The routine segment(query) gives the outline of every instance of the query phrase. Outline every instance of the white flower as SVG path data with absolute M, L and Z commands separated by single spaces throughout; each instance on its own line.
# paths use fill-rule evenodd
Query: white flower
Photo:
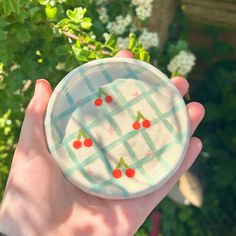
M 147 29 L 143 29 L 143 31 L 139 38 L 139 40 L 142 44 L 145 49 L 148 49 L 153 46 L 154 47 L 158 47 L 159 43 L 159 40 L 157 32 L 148 32 Z
M 6 125 L 11 125 L 12 123 L 13 122 L 9 119 L 6 120 Z
M 97 5 L 100 5 L 107 2 L 109 0 L 94 0 Z
M 140 20 L 144 20 L 151 16 L 152 10 L 152 5 L 148 4 L 144 4 L 146 5 L 140 5 L 135 9 L 136 11 L 136 13 L 138 17 Z
M 169 71 L 173 74 L 173 73 L 177 73 L 180 75 L 184 76 L 188 74 L 192 69 L 195 64 L 195 60 L 196 60 L 195 56 L 190 52 L 185 51 L 181 51 L 180 53 L 173 57 L 167 67 Z
M 127 49 L 128 48 L 129 38 L 127 37 L 128 38 L 124 38 L 118 37 L 117 40 L 117 47 L 120 49 Z
M 136 25 L 135 24 L 131 24 L 129 28 L 129 31 L 133 33 L 135 33 L 138 29 Z
M 91 35 L 91 39 L 94 40 L 96 39 L 96 35 L 92 34 Z
M 152 4 L 153 0 L 131 0 L 131 2 L 135 7 L 136 5 L 136 9 L 135 10 L 137 15 L 139 19 L 144 20 L 149 17 L 151 16 L 152 10 L 153 5 Z
M 110 35 L 106 32 L 102 34 L 104 35 L 103 36 L 105 40 L 109 40 L 108 39 Z
M 102 22 L 103 23 L 107 23 L 109 19 L 108 15 L 107 14 L 107 9 L 104 7 L 100 7 L 102 8 L 98 8 L 98 10 L 97 10 L 99 14 L 99 18 Z
M 152 4 L 153 0 L 131 0 L 131 3 L 136 6 L 140 5 L 151 4 Z
M 55 1 L 53 0 L 51 0 L 49 3 L 51 7 L 55 6 Z
M 116 20 L 113 22 L 109 22 L 107 26 L 108 31 L 113 34 L 120 35 L 124 33 L 127 27 L 131 23 L 132 19 L 131 15 L 128 14 L 126 17 L 121 16 L 121 15 L 116 17 Z

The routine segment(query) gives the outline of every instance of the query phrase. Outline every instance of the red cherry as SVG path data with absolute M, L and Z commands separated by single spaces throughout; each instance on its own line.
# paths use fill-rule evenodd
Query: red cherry
M 112 174 L 114 178 L 120 178 L 122 175 L 122 173 L 120 169 L 117 169 L 113 170 Z
M 105 97 L 105 101 L 108 103 L 111 103 L 113 99 L 112 96 L 108 95 Z
M 126 170 L 126 176 L 131 178 L 132 177 L 135 175 L 135 170 L 131 168 L 130 168 Z
M 132 128 L 136 130 L 140 129 L 141 126 L 139 122 L 134 122 L 132 126 L 134 127 Z
M 84 146 L 89 147 L 91 147 L 93 143 L 92 139 L 85 139 L 84 142 Z
M 97 106 L 101 106 L 102 104 L 102 99 L 101 98 L 97 98 L 94 102 L 95 105 Z
M 145 120 L 142 122 L 142 126 L 146 128 L 149 128 L 151 124 L 149 120 Z
M 82 142 L 78 140 L 77 140 L 73 142 L 73 147 L 76 149 L 78 149 L 82 147 Z

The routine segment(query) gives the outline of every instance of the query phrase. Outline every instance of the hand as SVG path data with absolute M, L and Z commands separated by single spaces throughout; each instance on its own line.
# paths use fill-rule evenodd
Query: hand
M 13 236 L 55 235 L 60 236 L 84 235 L 88 236 L 92 235 L 101 236 L 113 235 L 124 236 L 133 235 L 138 229 L 155 206 L 164 198 L 180 177 L 192 164 L 201 150 L 202 144 L 200 140 L 195 137 L 191 137 L 187 153 L 182 164 L 177 172 L 164 186 L 152 193 L 142 197 L 126 200 L 108 200 L 96 197 L 85 193 L 73 185 L 65 179 L 54 160 L 48 151 L 45 140 L 43 125 L 43 120 L 47 105 L 52 92 L 50 85 L 46 80 L 37 80 L 34 95 L 27 109 L 21 132 L 19 141 L 14 156 L 0 212 L 0 232 Z M 191 124 L 191 136 L 204 116 L 204 109 L 202 105 L 196 102 L 192 102 L 187 105 Z M 171 80 L 183 96 L 188 91 L 188 82 L 179 76 Z M 126 57 L 132 57 L 131 53 L 127 51 L 121 51 L 115 56 Z

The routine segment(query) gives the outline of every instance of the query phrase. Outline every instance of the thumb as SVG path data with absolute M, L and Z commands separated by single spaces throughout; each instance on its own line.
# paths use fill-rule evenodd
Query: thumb
M 42 142 L 42 140 L 45 140 L 43 124 L 44 122 L 44 117 L 46 110 L 52 91 L 51 87 L 48 81 L 43 79 L 40 79 L 36 81 L 34 95 L 29 104 L 26 110 L 25 117 L 22 127 L 20 137 L 19 144 L 22 144 L 23 146 L 27 145 L 27 147 L 32 147 L 32 142 L 37 143 Z M 36 141 L 35 138 L 39 142 L 34 142 Z
M 44 117 L 44 113 L 46 112 L 47 105 L 51 95 L 52 91 L 51 87 L 48 81 L 43 79 L 40 79 L 36 81 L 35 89 L 33 98 L 31 100 L 26 110 L 26 117 L 25 117 L 27 120 L 27 117 L 32 115 L 36 118 L 42 121 Z

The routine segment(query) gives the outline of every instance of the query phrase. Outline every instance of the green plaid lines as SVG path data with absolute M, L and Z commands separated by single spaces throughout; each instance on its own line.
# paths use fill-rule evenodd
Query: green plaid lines
M 106 92 L 113 92 L 121 103 L 119 106 L 109 109 L 105 106 L 101 108 L 101 114 L 97 117 L 88 123 L 83 117 L 74 112 L 78 109 L 93 103 L 97 95 L 97 87 L 93 85 L 93 79 L 86 72 L 86 67 L 82 66 L 77 69 L 78 74 L 82 75 L 83 81 L 88 89 L 89 93 L 78 102 L 70 92 L 66 82 L 63 83 L 61 96 L 63 95 L 69 106 L 63 111 L 58 114 L 52 114 L 49 121 L 45 121 L 45 129 L 53 129 L 53 132 L 57 137 L 58 142 L 49 144 L 49 151 L 53 154 L 63 147 L 69 158 L 71 159 L 73 166 L 63 170 L 63 173 L 73 181 L 73 176 L 77 171 L 81 172 L 84 177 L 90 184 L 89 191 L 85 189 L 89 186 L 80 186 L 83 190 L 97 193 L 102 195 L 104 190 L 108 186 L 116 186 L 119 190 L 123 198 L 130 197 L 130 191 L 117 179 L 113 178 L 107 179 L 99 183 L 94 182 L 94 178 L 86 171 L 86 167 L 90 165 L 98 159 L 101 160 L 107 171 L 112 174 L 112 167 L 106 155 L 120 144 L 124 147 L 132 161 L 130 166 L 140 172 L 145 180 L 149 190 L 155 189 L 157 185 L 144 168 L 145 164 L 149 163 L 153 159 L 146 156 L 138 157 L 129 142 L 130 139 L 134 138 L 139 134 L 145 142 L 148 148 L 152 150 L 153 156 L 167 172 L 172 171 L 172 166 L 161 156 L 175 145 L 182 145 L 186 143 L 188 139 L 188 131 L 179 134 L 167 119 L 185 107 L 184 101 L 179 103 L 165 113 L 161 112 L 151 95 L 156 93 L 163 88 L 169 86 L 168 81 L 161 80 L 153 86 L 147 89 L 140 82 L 142 73 L 145 73 L 146 68 L 138 65 L 136 68 L 130 67 L 128 62 L 124 62 L 120 63 L 123 69 L 123 78 L 131 78 L 136 80 L 136 85 L 141 95 L 132 99 L 127 100 L 120 89 L 120 85 L 126 80 L 116 80 L 107 67 L 106 60 L 100 60 L 100 63 L 96 65 L 98 72 L 103 76 Z M 152 126 L 162 123 L 173 139 L 162 147 L 157 147 L 146 130 L 142 129 L 138 132 L 134 130 L 124 133 L 116 122 L 115 117 L 124 111 L 128 113 L 131 121 L 134 121 L 136 117 L 133 107 L 141 101 L 147 102 L 157 117 L 151 120 Z M 95 152 L 83 160 L 79 160 L 71 146 L 71 142 L 77 137 L 78 130 L 74 130 L 65 136 L 63 128 L 59 123 L 69 119 L 69 117 L 73 117 L 74 121 L 80 124 L 81 128 L 91 137 L 93 137 L 91 130 L 99 126 L 104 121 L 109 123 L 112 127 L 115 133 L 118 138 L 110 143 L 106 146 L 100 146 L 98 141 L 93 139 Z

